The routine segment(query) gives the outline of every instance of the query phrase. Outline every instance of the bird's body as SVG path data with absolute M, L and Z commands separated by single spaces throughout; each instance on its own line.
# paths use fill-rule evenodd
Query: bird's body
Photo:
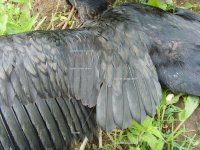
M 0 37 L 0 133 L 0 147 L 6 149 L 9 147 L 24 149 L 38 149 L 34 146 L 42 145 L 42 148 L 63 149 L 71 144 L 74 138 L 80 138 L 84 136 L 92 136 L 97 130 L 96 122 L 94 118 L 95 112 L 97 123 L 103 130 L 109 131 L 117 127 L 123 129 L 128 127 L 132 120 L 140 122 L 148 115 L 154 116 L 156 107 L 161 99 L 161 89 L 158 77 L 160 82 L 172 90 L 200 96 L 200 92 L 198 92 L 200 85 L 200 80 L 198 72 L 200 68 L 198 57 L 199 56 L 200 24 L 197 18 L 188 19 L 182 16 L 166 13 L 158 9 L 142 5 L 133 5 L 129 4 L 106 11 L 100 19 L 87 23 L 81 29 L 50 31 L 40 31 Z
M 181 92 L 198 96 L 200 96 L 200 91 L 199 93 L 200 85 L 200 78 L 199 73 L 200 65 L 199 67 L 200 61 L 199 57 L 200 55 L 200 15 L 186 10 L 177 9 L 176 15 L 162 11 L 158 9 L 142 5 L 144 6 L 141 10 L 141 5 L 134 5 L 133 8 L 134 12 L 130 11 L 133 15 L 135 22 L 137 19 L 138 25 L 138 31 L 144 34 L 144 38 L 140 40 L 147 39 L 149 40 L 145 42 L 150 55 L 153 62 L 156 68 L 158 75 L 159 81 L 165 86 L 170 89 L 174 92 Z

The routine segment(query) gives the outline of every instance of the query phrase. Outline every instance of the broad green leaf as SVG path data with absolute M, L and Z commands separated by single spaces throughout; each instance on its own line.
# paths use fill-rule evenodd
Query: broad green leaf
M 178 107 L 173 105 L 169 105 L 171 106 L 168 106 L 165 112 L 165 116 L 168 116 L 168 118 L 171 113 L 171 115 L 175 112 L 180 112 L 181 110 L 182 109 Z
M 193 4 L 192 4 L 188 2 L 186 2 L 182 7 L 182 8 L 189 9 L 193 8 Z
M 148 3 L 148 5 L 160 8 L 161 9 L 166 10 L 167 6 L 167 4 L 166 4 L 160 0 L 149 0 Z
M 184 101 L 185 107 L 179 114 L 179 120 L 183 121 L 190 117 L 191 115 L 197 107 L 199 104 L 199 98 L 194 96 L 189 96 L 185 98 Z
M 148 128 L 152 126 L 152 123 L 153 119 L 148 116 L 146 118 L 142 123 L 142 125 L 146 128 Z
M 145 129 L 142 125 L 135 121 L 133 121 L 131 127 L 132 128 L 136 129 L 141 132 L 143 132 Z
M 161 131 L 159 131 L 156 127 L 152 127 L 150 130 L 151 134 L 152 134 L 159 138 L 160 139 L 164 140 L 163 136 L 162 135 Z
M 142 136 L 142 140 L 146 141 L 148 143 L 152 150 L 162 150 L 163 148 L 164 142 L 162 140 L 158 140 L 156 137 L 151 134 L 147 133 L 146 133 Z
M 20 27 L 16 24 L 11 22 L 8 22 L 7 25 L 6 34 L 15 34 L 21 32 L 21 31 Z
M 128 131 L 127 136 L 129 140 L 131 144 L 132 143 L 136 145 L 138 144 L 138 137 L 134 135 L 130 132 L 129 133 Z
M 146 129 L 147 130 L 142 132 L 147 132 L 154 135 L 159 138 L 162 139 L 163 139 L 161 132 L 155 127 L 152 125 L 153 119 L 154 118 L 150 118 L 148 115 L 147 117 L 143 122 L 142 124 Z
M 0 30 L 1 32 L 5 32 L 6 31 L 6 27 L 8 20 L 8 15 L 6 14 L 1 14 L 0 17 Z

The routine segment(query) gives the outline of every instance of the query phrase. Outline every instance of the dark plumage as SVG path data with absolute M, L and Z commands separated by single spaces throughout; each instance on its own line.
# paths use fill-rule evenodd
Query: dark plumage
M 90 137 L 97 131 L 95 117 L 95 113 L 94 109 L 96 109 L 96 118 L 98 126 L 107 131 L 117 128 L 123 129 L 128 127 L 132 120 L 140 122 L 148 115 L 154 116 L 156 107 L 161 99 L 161 89 L 158 77 L 161 83 L 176 92 L 182 92 L 195 95 L 200 96 L 199 88 L 200 84 L 199 71 L 199 55 L 200 25 L 197 14 L 192 15 L 187 11 L 176 15 L 164 12 L 158 9 L 142 5 L 134 5 L 128 4 L 106 11 L 100 19 L 85 24 L 81 29 L 69 30 L 47 31 L 40 31 L 0 37 L 0 133 L 0 147 L 6 149 L 9 147 L 24 149 L 36 149 L 41 148 L 63 149 L 70 146 L 71 142 L 76 138 L 81 138 L 85 135 Z
M 98 16 L 102 13 L 107 9 L 109 2 L 106 0 L 67 0 L 68 4 L 69 3 L 77 9 L 78 11 L 79 16 L 81 21 L 83 22 L 87 20 L 96 18 Z

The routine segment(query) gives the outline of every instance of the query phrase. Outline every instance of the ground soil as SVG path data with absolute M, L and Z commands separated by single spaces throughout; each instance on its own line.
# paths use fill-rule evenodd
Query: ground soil
M 53 17 L 51 16 L 57 12 L 58 14 L 59 12 L 63 14 L 63 12 L 69 11 L 71 7 L 70 4 L 69 6 L 66 0 L 35 0 L 34 3 L 34 8 L 33 6 L 34 14 L 39 13 L 39 17 L 41 17 L 38 19 L 43 20 L 41 19 L 46 18 L 44 22 L 43 21 L 41 28 L 39 29 L 46 29 L 48 26 L 50 22 L 50 19 Z
M 177 4 L 183 4 L 187 2 L 194 4 L 200 3 L 200 1 L 198 0 L 176 0 Z
M 187 131 L 186 136 L 188 137 L 192 137 L 199 138 L 200 136 L 200 106 L 198 106 L 196 110 L 193 113 L 186 121 L 183 125 L 182 128 L 184 127 L 186 130 Z M 184 108 L 184 104 L 182 100 L 180 100 L 177 104 L 176 106 L 181 107 L 179 108 Z M 200 150 L 200 145 L 196 145 L 198 146 L 193 146 L 195 147 L 194 150 Z M 181 141 L 180 142 L 184 139 L 183 137 L 179 137 L 177 140 Z

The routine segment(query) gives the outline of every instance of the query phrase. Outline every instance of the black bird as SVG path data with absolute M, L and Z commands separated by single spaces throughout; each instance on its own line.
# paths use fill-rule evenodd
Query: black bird
M 159 81 L 165 86 L 175 92 L 183 92 L 189 94 L 200 96 L 199 90 L 200 86 L 199 70 L 200 28 L 199 15 L 188 11 L 177 11 L 177 15 L 165 12 L 159 9 L 143 5 L 136 5 L 127 4 L 107 11 L 97 20 L 86 22 L 82 28 L 72 30 L 40 31 L 4 36 L 0 36 L 0 149 L 12 149 L 62 149 L 69 148 L 74 139 L 81 138 L 85 136 L 91 137 L 96 134 L 97 129 L 97 125 L 105 131 L 109 131 L 115 128 L 119 128 L 123 129 L 128 127 L 132 120 L 140 122 L 148 115 L 154 116 L 156 107 L 161 99 L 161 89 Z
M 138 20 L 141 25 L 140 29 L 147 34 L 153 38 L 149 41 L 150 43 L 148 49 L 151 56 L 153 62 L 156 67 L 160 82 L 165 86 L 175 92 L 184 92 L 192 94 L 198 96 L 200 96 L 198 88 L 200 83 L 198 81 L 199 70 L 195 70 L 198 68 L 198 55 L 195 54 L 198 52 L 192 52 L 191 48 L 192 49 L 198 49 L 199 44 L 199 29 L 200 15 L 191 11 L 179 8 L 174 8 L 176 9 L 171 12 L 176 15 L 175 18 L 171 17 L 172 14 L 169 14 L 169 12 L 163 12 L 162 10 L 151 7 L 136 4 L 134 9 L 142 9 L 139 11 L 134 10 L 135 19 L 134 21 Z M 95 15 L 100 14 L 107 8 L 109 3 L 114 3 L 116 0 L 100 0 L 102 1 L 94 0 L 76 0 L 76 4 L 71 0 L 68 1 L 79 10 L 79 16 L 87 16 L 86 20 L 87 19 L 92 19 L 95 17 L 90 17 L 90 12 L 96 11 Z M 189 59 L 195 59 L 196 57 L 195 64 L 197 68 L 193 68 L 191 63 L 188 61 L 192 61 Z M 174 46 L 179 46 L 175 49 L 181 49 L 181 52 L 177 51 L 172 51 Z M 191 28 L 184 31 L 183 28 L 187 28 L 192 22 Z M 162 21 L 168 18 L 169 15 L 171 18 L 166 21 Z M 185 20 L 182 20 L 178 17 L 177 21 L 177 16 L 183 17 L 181 18 Z M 186 53 L 191 53 L 189 58 Z M 195 87 L 190 89 L 186 86 Z M 192 76 L 189 80 L 187 76 Z M 194 35 L 193 32 L 196 32 L 197 35 Z M 182 73 L 185 68 L 186 72 Z M 156 21 L 158 25 L 154 25 Z M 173 37 L 169 36 L 171 33 Z M 182 41 L 179 39 L 183 37 Z M 89 9 L 83 9 L 87 7 Z M 138 27 L 135 24 L 134 27 Z M 177 81 L 176 78 L 180 78 Z M 197 43 L 194 42 L 194 38 L 195 40 Z M 180 25 L 180 23 L 184 25 Z
M 78 11 L 79 16 L 81 21 L 84 22 L 88 20 L 96 18 L 104 12 L 102 11 L 104 11 L 108 8 L 109 2 L 110 1 L 104 0 L 67 0 L 68 3 L 75 7 Z

